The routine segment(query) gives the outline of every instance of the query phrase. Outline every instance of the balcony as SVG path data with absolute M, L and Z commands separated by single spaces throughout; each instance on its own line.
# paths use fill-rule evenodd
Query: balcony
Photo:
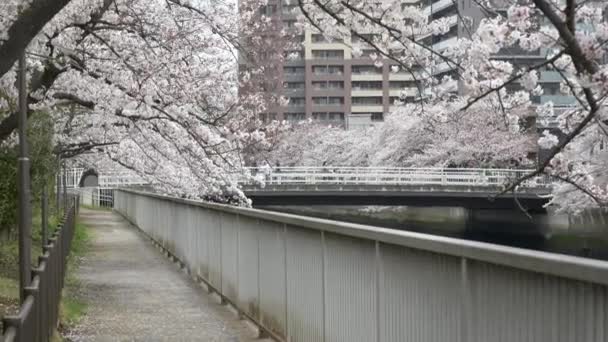
M 383 90 L 382 88 L 378 89 L 369 89 L 357 88 L 353 88 L 351 91 L 351 96 L 354 97 L 382 97 L 383 95 Z
M 440 0 L 436 2 L 434 2 L 429 6 L 425 7 L 423 11 L 428 17 L 432 14 L 447 8 L 451 6 L 455 6 L 456 5 L 455 0 Z
M 454 36 L 444 40 L 437 42 L 439 43 L 433 44 L 433 49 L 437 51 L 441 51 L 449 47 L 457 45 L 458 37 Z
M 559 83 L 563 81 L 563 79 L 558 71 L 541 71 L 540 74 L 540 80 L 538 80 L 542 83 Z
M 548 102 L 552 102 L 554 106 L 571 106 L 576 104 L 576 100 L 573 96 L 561 95 L 544 95 L 540 96 L 540 103 L 543 104 Z
M 362 73 L 358 74 L 351 74 L 351 80 L 354 81 L 382 81 L 383 79 L 383 74 L 371 73 Z
M 357 105 L 353 104 L 351 110 L 352 113 L 380 113 L 384 111 L 384 107 L 381 105 Z

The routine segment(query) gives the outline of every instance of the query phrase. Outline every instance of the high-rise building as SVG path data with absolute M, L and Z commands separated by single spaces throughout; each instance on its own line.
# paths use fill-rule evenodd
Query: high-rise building
M 303 35 L 296 30 L 298 6 L 289 0 L 270 0 L 260 10 L 260 14 L 266 14 L 275 24 L 276 42 L 284 38 L 289 41 L 285 44 L 275 44 L 274 48 L 279 49 L 285 58 L 278 63 L 272 63 L 275 74 L 270 85 L 265 85 L 266 89 L 277 96 L 282 96 L 290 100 L 286 106 L 275 102 L 269 105 L 266 113 L 261 114 L 263 120 L 279 120 L 298 121 L 308 119 L 341 126 L 349 129 L 366 126 L 382 120 L 396 100 L 408 102 L 415 101 L 420 97 L 419 85 L 409 71 L 401 70 L 394 72 L 391 67 L 396 63 L 386 59 L 378 66 L 371 57 L 376 51 L 357 36 L 347 37 L 345 41 L 328 41 L 323 35 L 306 30 Z M 422 41 L 438 52 L 456 44 L 459 37 L 465 37 L 475 30 L 481 19 L 489 15 L 473 0 L 403 0 L 404 5 L 422 5 L 430 20 L 448 17 L 451 27 L 446 34 L 421 37 Z M 561 77 L 558 72 L 544 69 L 539 71 L 544 94 L 532 98 L 533 103 L 540 104 L 552 101 L 556 107 L 573 105 L 575 98 L 559 94 Z M 531 66 L 546 59 L 548 51 L 542 48 L 535 51 L 528 51 L 518 48 L 503 49 L 493 57 L 497 60 L 508 60 L 516 66 Z M 441 63 L 432 70 L 433 77 L 448 75 L 458 78 L 456 70 L 447 63 Z M 506 1 L 496 0 L 491 9 L 496 14 L 506 14 Z M 556 123 L 550 119 L 536 120 L 532 116 L 529 125 L 550 126 Z M 516 82 L 508 88 L 515 91 L 519 86 Z M 463 16 L 471 19 L 465 26 L 462 20 Z M 373 40 L 374 34 L 367 34 L 366 39 Z M 355 56 L 351 47 L 361 50 Z M 292 34 L 285 38 L 285 32 Z
M 352 128 L 366 126 L 382 120 L 396 99 L 413 100 L 418 92 L 413 78 L 407 71 L 391 72 L 391 65 L 388 61 L 377 67 L 370 55 L 378 53 L 370 47 L 362 50 L 360 55 L 354 56 L 351 47 L 360 43 L 356 36 L 345 41 L 329 41 L 322 35 L 307 30 L 302 34 L 293 34 L 289 39 L 291 44 L 285 44 L 283 54 L 285 58 L 276 68 L 276 85 L 265 85 L 278 96 L 283 96 L 289 100 L 288 105 L 284 106 L 277 103 L 270 105 L 267 112 L 262 114 L 262 119 L 267 120 L 273 119 L 295 121 L 310 119 L 330 124 Z M 271 0 L 260 11 L 278 22 L 276 28 L 282 32 L 295 31 L 297 7 L 286 0 Z

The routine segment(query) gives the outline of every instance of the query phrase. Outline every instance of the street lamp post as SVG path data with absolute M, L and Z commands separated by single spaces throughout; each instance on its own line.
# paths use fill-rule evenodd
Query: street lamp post
M 27 93 L 26 64 L 25 53 L 22 53 L 19 59 L 19 72 L 18 76 L 19 96 L 19 156 L 18 160 L 19 178 L 19 261 L 20 287 L 20 298 L 23 303 L 25 299 L 25 288 L 30 285 L 31 279 L 31 224 L 30 181 L 30 161 L 28 156 L 27 135 Z

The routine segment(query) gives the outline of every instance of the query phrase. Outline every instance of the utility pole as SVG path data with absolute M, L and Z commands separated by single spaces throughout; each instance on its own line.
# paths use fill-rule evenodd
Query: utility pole
M 20 297 L 22 304 L 25 300 L 25 288 L 29 286 L 31 281 L 31 224 L 30 181 L 30 161 L 28 156 L 27 135 L 27 92 L 26 63 L 25 52 L 23 52 L 19 59 L 19 72 L 18 76 L 19 98 L 19 156 L 18 163 L 19 177 L 18 181 L 19 185 L 19 263 L 20 285 Z

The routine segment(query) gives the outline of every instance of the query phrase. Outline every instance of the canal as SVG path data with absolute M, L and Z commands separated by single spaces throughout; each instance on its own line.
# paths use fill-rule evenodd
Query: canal
M 395 229 L 492 243 L 510 246 L 585 257 L 604 260 L 608 260 L 608 215 L 599 213 L 587 214 L 577 217 L 553 214 L 534 214 L 530 217 L 518 210 L 470 210 L 466 208 L 386 206 L 266 206 L 257 208 L 269 210 L 310 216 Z

